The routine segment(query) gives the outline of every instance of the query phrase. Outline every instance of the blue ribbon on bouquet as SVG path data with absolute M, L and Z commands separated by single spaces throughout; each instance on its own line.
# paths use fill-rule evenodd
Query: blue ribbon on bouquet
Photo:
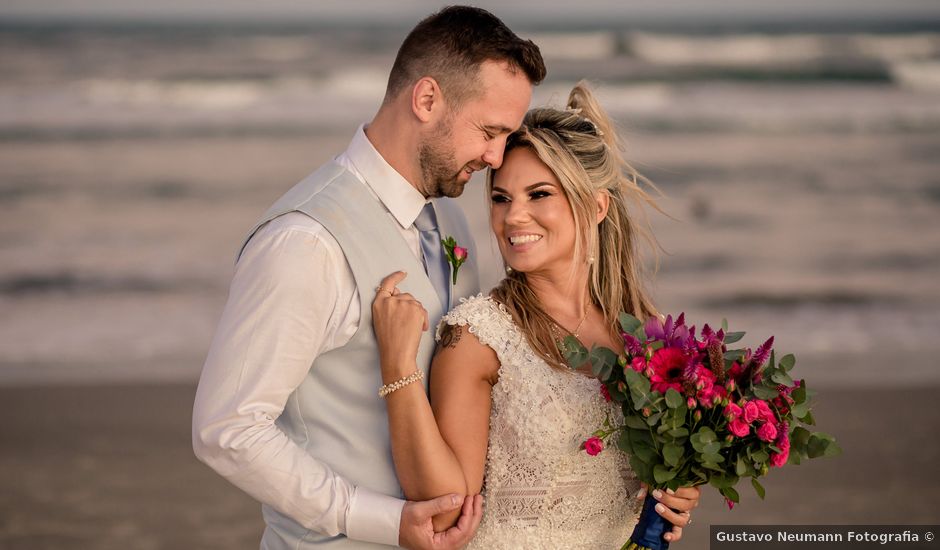
M 657 513 L 655 509 L 657 502 L 649 493 L 644 500 L 643 508 L 634 531 L 621 550 L 668 550 L 670 544 L 662 536 L 671 530 L 672 524 Z

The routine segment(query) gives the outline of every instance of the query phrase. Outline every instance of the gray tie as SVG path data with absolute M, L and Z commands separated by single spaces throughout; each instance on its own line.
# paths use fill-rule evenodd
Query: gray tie
M 446 261 L 439 231 L 435 212 L 432 203 L 428 202 L 421 211 L 414 223 L 419 232 L 426 272 L 440 299 L 442 307 L 445 311 L 449 309 L 450 275 L 450 268 Z

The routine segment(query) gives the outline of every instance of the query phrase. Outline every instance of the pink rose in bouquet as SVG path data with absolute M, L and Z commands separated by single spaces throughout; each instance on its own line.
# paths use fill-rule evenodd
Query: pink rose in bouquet
M 623 349 L 613 350 L 597 346 L 589 351 L 570 335 L 560 345 L 569 365 L 574 369 L 588 362 L 605 389 L 601 392 L 622 407 L 623 421 L 619 426 L 609 420 L 586 441 L 583 449 L 593 456 L 611 445 L 627 453 L 636 476 L 653 488 L 672 489 L 709 483 L 719 490 L 731 509 L 740 499 L 734 485 L 747 476 L 759 497 L 764 498 L 764 489 L 757 479 L 774 467 L 799 463 L 802 459 L 836 455 L 842 451 L 831 436 L 806 428 L 815 424 L 805 380 L 794 381 L 789 374 L 795 363 L 794 355 L 786 355 L 777 361 L 772 337 L 756 349 L 728 349 L 728 345 L 742 340 L 744 332 L 728 332 L 726 326 L 716 331 L 706 324 L 697 337 L 695 327 L 686 327 L 683 315 L 643 321 L 622 313 L 620 319 Z M 669 546 L 660 536 L 666 531 L 662 518 L 652 512 L 652 506 L 645 506 L 639 524 L 624 548 L 661 550 Z

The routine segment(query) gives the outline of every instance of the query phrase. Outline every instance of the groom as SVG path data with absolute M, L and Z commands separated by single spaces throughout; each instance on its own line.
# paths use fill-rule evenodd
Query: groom
M 193 446 L 197 457 L 261 503 L 266 527 L 261 543 L 263 549 L 362 548 L 397 545 L 413 548 L 456 548 L 467 543 L 481 520 L 482 498 L 449 495 L 427 502 L 405 502 L 394 471 L 384 400 L 377 394 L 382 382 L 370 307 L 379 283 L 386 274 L 403 269 L 409 275 L 399 288 L 415 296 L 427 308 L 431 330 L 423 334 L 417 363 L 426 375 L 434 345 L 432 328 L 456 300 L 479 291 L 472 239 L 463 215 L 450 199 L 428 199 L 459 196 L 474 171 L 501 165 L 506 137 L 520 125 L 535 86 L 544 78 L 545 70 L 537 45 L 518 37 L 496 17 L 480 8 L 448 7 L 420 22 L 403 42 L 391 71 L 385 98 L 372 122 L 357 129 L 347 150 L 292 188 L 260 218 L 240 251 L 229 297 L 202 373 L 193 412 Z M 470 251 L 470 257 L 454 276 L 441 248 L 441 239 L 449 237 Z M 459 524 L 445 533 L 433 533 L 430 517 L 463 506 Z

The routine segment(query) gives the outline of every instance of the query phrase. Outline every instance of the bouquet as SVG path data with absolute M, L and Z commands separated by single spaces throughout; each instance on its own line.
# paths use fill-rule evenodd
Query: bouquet
M 573 369 L 589 363 L 593 373 L 601 382 L 601 392 L 607 400 L 621 404 L 623 422 L 609 420 L 584 443 L 584 450 L 594 456 L 611 443 L 629 455 L 630 464 L 639 479 L 653 488 L 670 489 L 708 484 L 718 488 L 730 509 L 740 500 L 735 485 L 746 476 L 762 500 L 766 492 L 757 479 L 767 474 L 770 468 L 799 463 L 802 459 L 838 455 L 841 451 L 832 436 L 805 428 L 815 424 L 810 405 L 810 393 L 804 380 L 794 381 L 790 374 L 796 360 L 792 354 L 776 360 L 772 337 L 753 351 L 749 349 L 728 349 L 728 345 L 742 340 L 744 332 L 728 332 L 726 321 L 717 332 L 705 324 L 697 337 L 695 327 L 686 327 L 683 313 L 675 320 L 669 315 L 664 321 L 654 317 L 644 323 L 629 314 L 619 315 L 624 349 L 615 351 L 600 346 L 587 351 L 576 338 L 569 336 L 561 344 L 563 354 Z M 662 537 L 670 525 L 654 511 L 655 500 L 648 495 L 636 528 L 623 549 L 663 550 L 669 547 Z

